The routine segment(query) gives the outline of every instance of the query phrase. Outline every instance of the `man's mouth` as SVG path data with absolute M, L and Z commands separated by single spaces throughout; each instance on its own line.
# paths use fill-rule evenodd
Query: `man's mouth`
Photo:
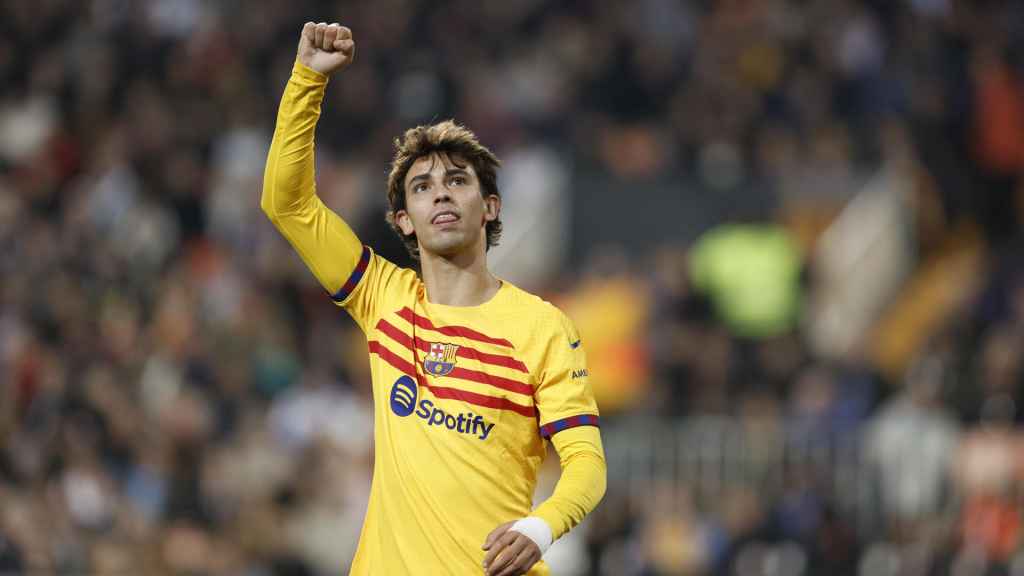
M 442 211 L 432 217 L 431 222 L 433 224 L 442 224 L 455 222 L 459 220 L 459 215 L 452 211 Z

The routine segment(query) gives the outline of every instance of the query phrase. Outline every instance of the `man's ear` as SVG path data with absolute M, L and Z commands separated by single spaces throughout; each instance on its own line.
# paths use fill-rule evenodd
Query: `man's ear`
M 501 205 L 501 200 L 499 196 L 491 194 L 485 197 L 484 218 L 485 222 L 490 222 L 495 220 L 499 217 Z
M 412 235 L 415 231 L 411 219 L 405 209 L 401 209 L 395 212 L 394 217 L 395 221 L 404 236 Z

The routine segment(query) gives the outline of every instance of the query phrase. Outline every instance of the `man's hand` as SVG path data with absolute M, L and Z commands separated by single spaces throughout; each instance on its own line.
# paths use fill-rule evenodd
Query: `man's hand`
M 303 27 L 298 47 L 297 56 L 300 62 L 311 69 L 326 75 L 330 75 L 347 67 L 354 60 L 355 48 L 351 30 L 336 23 L 331 24 L 307 22 Z
M 483 565 L 486 576 L 518 576 L 526 573 L 541 557 L 541 552 L 537 545 L 528 537 L 516 531 L 508 530 L 515 522 L 509 522 L 499 526 L 488 535 L 482 548 L 487 551 Z

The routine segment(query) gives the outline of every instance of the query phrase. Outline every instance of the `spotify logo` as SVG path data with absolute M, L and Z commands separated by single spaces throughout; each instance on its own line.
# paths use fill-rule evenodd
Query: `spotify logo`
M 409 375 L 403 375 L 394 382 L 390 396 L 390 405 L 393 412 L 397 415 L 401 417 L 409 416 L 413 411 L 415 407 L 417 396 L 417 384 Z

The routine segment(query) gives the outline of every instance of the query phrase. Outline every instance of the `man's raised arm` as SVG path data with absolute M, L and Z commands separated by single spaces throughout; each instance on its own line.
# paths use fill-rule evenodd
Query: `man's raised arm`
M 362 245 L 350 227 L 336 214 L 327 208 L 315 193 L 314 148 L 315 130 L 328 77 L 348 66 L 353 61 L 355 48 L 350 29 L 339 25 L 309 22 L 304 25 L 298 47 L 296 62 L 280 103 L 273 140 L 268 155 L 265 171 L 261 208 L 300 255 L 324 288 L 338 301 L 343 299 L 345 285 L 365 255 Z

